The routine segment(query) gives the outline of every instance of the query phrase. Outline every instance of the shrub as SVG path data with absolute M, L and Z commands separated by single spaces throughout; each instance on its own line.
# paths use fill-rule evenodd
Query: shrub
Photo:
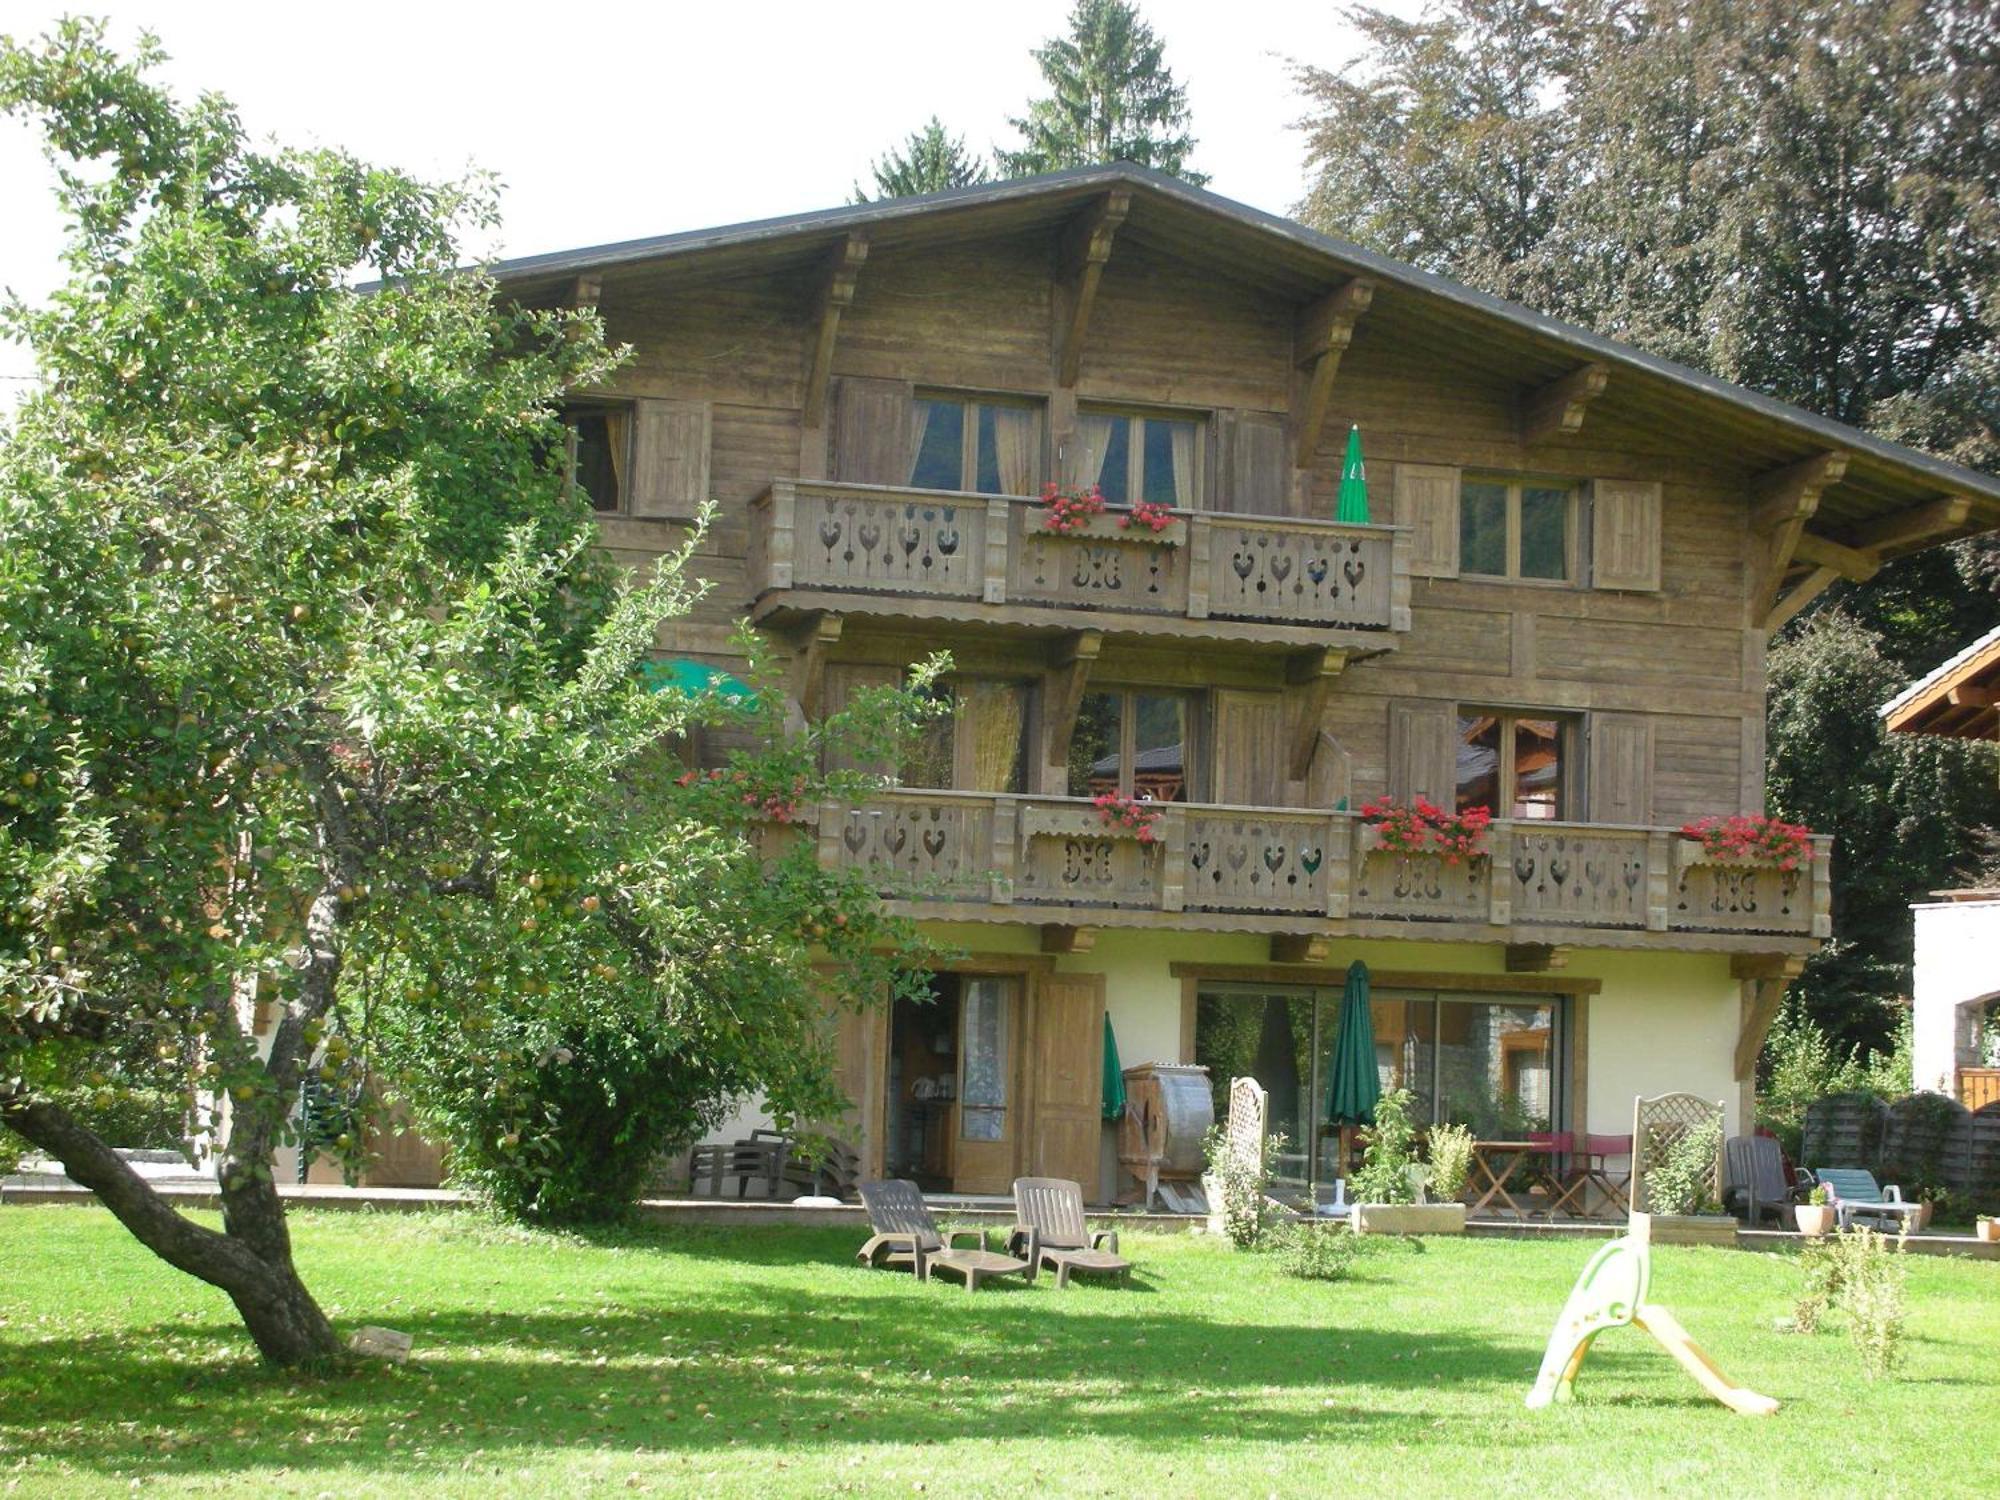
M 1255 1159 L 1233 1149 L 1224 1126 L 1211 1127 L 1204 1142 L 1208 1178 L 1217 1197 L 1225 1232 L 1233 1244 L 1242 1249 L 1255 1248 L 1263 1237 L 1269 1210 L 1266 1194 L 1270 1182 L 1270 1159 L 1283 1148 L 1285 1137 L 1281 1134 L 1265 1136 Z
M 1413 1097 L 1407 1089 L 1397 1089 L 1383 1094 L 1375 1106 L 1375 1124 L 1365 1151 L 1363 1166 L 1353 1177 L 1355 1202 L 1391 1204 L 1413 1202 L 1415 1195 L 1408 1170 L 1414 1161 L 1414 1130 L 1409 1113 Z
M 1712 1211 L 1718 1206 L 1715 1197 L 1715 1168 L 1722 1137 L 1721 1120 L 1713 1118 L 1699 1126 L 1685 1130 L 1669 1144 L 1661 1158 L 1645 1175 L 1648 1210 L 1656 1214 L 1691 1215 Z
M 1429 1133 L 1430 1191 L 1439 1202 L 1455 1202 L 1462 1196 L 1469 1173 L 1474 1147 L 1474 1133 L 1465 1125 L 1447 1124 L 1434 1127 Z
M 1342 1279 L 1349 1275 L 1360 1252 L 1361 1241 L 1336 1220 L 1299 1220 L 1282 1225 L 1271 1236 L 1285 1274 L 1303 1279 L 1331 1281 Z
M 1900 1360 L 1900 1346 L 1906 1312 L 1906 1272 L 1901 1241 L 1866 1227 L 1857 1227 L 1808 1243 L 1799 1255 L 1804 1284 L 1794 1312 L 1793 1327 L 1804 1334 L 1819 1331 L 1829 1310 L 1838 1307 L 1847 1314 L 1849 1337 L 1870 1380 L 1892 1375 Z
M 187 1101 L 177 1090 L 108 1086 L 50 1090 L 50 1098 L 114 1148 L 184 1151 L 187 1129 Z

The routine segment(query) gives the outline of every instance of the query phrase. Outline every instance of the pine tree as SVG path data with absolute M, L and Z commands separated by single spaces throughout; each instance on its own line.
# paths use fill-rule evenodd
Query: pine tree
M 951 137 L 935 114 L 922 128 L 909 134 L 901 150 L 892 148 L 885 156 L 869 163 L 876 190 L 871 196 L 857 181 L 852 202 L 859 204 L 878 199 L 911 197 L 988 182 L 991 173 L 986 162 L 967 148 L 963 137 Z
M 1191 117 L 1186 92 L 1163 62 L 1163 44 L 1128 0 L 1079 0 L 1069 19 L 1068 36 L 1054 38 L 1033 53 L 1052 94 L 1031 102 L 1026 117 L 1009 120 L 1024 138 L 1020 150 L 996 150 L 996 158 L 1006 176 L 1022 176 L 1082 165 L 1126 161 L 1174 175 L 1200 187 L 1209 179 L 1185 166 L 1196 142 L 1188 132 Z

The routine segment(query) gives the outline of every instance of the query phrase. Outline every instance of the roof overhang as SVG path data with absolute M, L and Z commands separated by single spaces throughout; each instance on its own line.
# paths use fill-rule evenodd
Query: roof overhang
M 1980 638 L 1886 704 L 1880 712 L 1890 731 L 1983 740 L 2000 739 L 2000 628 Z

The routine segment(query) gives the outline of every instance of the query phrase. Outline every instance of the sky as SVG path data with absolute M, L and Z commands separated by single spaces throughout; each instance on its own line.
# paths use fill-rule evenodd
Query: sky
M 162 76 L 185 97 L 210 89 L 231 98 L 254 137 L 343 147 L 365 159 L 437 178 L 484 167 L 504 183 L 502 232 L 484 251 L 523 255 L 805 211 L 846 202 L 869 163 L 934 113 L 976 150 L 1017 140 L 1007 123 L 1041 87 L 1030 49 L 1062 30 L 1070 0 L 1020 0 L 1006 5 L 866 0 L 840 8 L 782 0 L 730 4 L 601 0 L 588 6 L 351 1 L 338 7 L 283 0 L 74 0 L 70 6 L 0 0 L 0 34 L 38 36 L 67 10 L 108 16 L 121 48 L 151 29 L 172 56 Z M 1261 0 L 1143 0 L 1142 11 L 1165 43 L 1166 63 L 1188 90 L 1198 144 L 1191 162 L 1220 194 L 1279 213 L 1303 195 L 1301 112 L 1288 58 L 1336 70 L 1353 56 L 1357 41 L 1332 4 Z M 48 192 L 50 173 L 25 125 L 0 118 L 0 285 L 38 303 L 59 280 L 60 223 Z M 33 369 L 26 350 L 0 344 L 0 407 Z M 1413 16 L 1422 0 L 1378 0 L 1379 8 Z

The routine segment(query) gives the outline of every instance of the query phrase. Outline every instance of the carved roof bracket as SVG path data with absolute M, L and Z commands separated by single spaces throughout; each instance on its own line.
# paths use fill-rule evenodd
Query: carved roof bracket
M 1531 392 L 1522 406 L 1522 443 L 1531 445 L 1580 431 L 1588 404 L 1602 393 L 1608 381 L 1608 366 L 1593 361 Z
M 1318 447 L 1340 361 L 1353 336 L 1356 323 L 1372 303 L 1376 283 L 1366 277 L 1356 277 L 1299 311 L 1294 330 L 1294 360 L 1308 374 L 1296 397 L 1293 424 L 1296 436 L 1295 467 L 1310 468 Z
M 1105 193 L 1069 222 L 1063 233 L 1057 268 L 1058 285 L 1067 296 L 1058 299 L 1055 361 L 1057 384 L 1065 390 L 1075 387 L 1079 375 L 1081 355 L 1104 265 L 1109 258 L 1115 236 L 1130 210 L 1131 191 L 1121 188 Z
M 853 301 L 861 267 L 868 255 L 869 243 L 866 232 L 855 229 L 833 245 L 808 315 L 811 342 L 808 349 L 808 370 L 803 406 L 803 426 L 814 430 L 823 424 L 826 398 L 836 338 L 842 313 Z

